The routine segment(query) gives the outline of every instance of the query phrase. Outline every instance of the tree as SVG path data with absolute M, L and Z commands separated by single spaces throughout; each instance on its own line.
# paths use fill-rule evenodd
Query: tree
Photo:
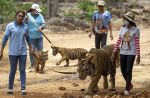
M 10 19 L 14 18 L 15 12 L 16 12 L 15 8 L 15 4 L 14 0 L 0 0 L 0 16 L 2 16 L 4 21 L 10 21 Z
M 50 18 L 55 16 L 57 11 L 58 7 L 59 0 L 47 0 L 47 17 Z

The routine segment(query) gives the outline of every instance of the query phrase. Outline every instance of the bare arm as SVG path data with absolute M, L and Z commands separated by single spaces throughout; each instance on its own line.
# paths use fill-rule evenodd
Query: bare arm
M 90 39 L 93 33 L 94 35 L 95 33 L 94 29 L 96 24 L 96 23 L 93 19 L 92 21 L 91 28 L 91 33 L 89 35 Z
M 110 35 L 110 39 L 113 40 L 112 27 L 111 21 L 110 20 L 108 27 L 109 25 Z

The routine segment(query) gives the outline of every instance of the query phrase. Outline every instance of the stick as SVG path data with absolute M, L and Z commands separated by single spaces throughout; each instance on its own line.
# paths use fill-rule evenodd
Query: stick
M 48 37 L 42 32 L 44 31 L 41 31 L 41 32 L 45 38 L 49 41 L 50 44 L 52 44 Z

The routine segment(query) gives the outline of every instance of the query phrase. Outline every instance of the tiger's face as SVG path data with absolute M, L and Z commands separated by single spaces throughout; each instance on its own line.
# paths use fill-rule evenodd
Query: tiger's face
M 52 46 L 51 45 L 52 51 L 52 55 L 56 56 L 58 53 L 58 47 Z
M 42 51 L 42 56 L 44 61 L 47 61 L 48 59 L 48 50 L 46 51 Z
M 93 66 L 94 65 L 86 60 L 81 60 L 80 62 L 79 60 L 77 71 L 79 75 L 79 79 L 81 80 L 85 80 L 89 74 L 90 75 L 91 75 L 93 68 L 92 69 Z

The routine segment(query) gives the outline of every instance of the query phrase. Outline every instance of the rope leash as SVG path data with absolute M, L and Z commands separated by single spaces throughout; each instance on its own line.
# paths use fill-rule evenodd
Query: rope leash
M 57 73 L 66 74 L 76 74 L 78 72 L 67 72 L 57 71 L 46 66 L 45 66 L 47 69 Z

